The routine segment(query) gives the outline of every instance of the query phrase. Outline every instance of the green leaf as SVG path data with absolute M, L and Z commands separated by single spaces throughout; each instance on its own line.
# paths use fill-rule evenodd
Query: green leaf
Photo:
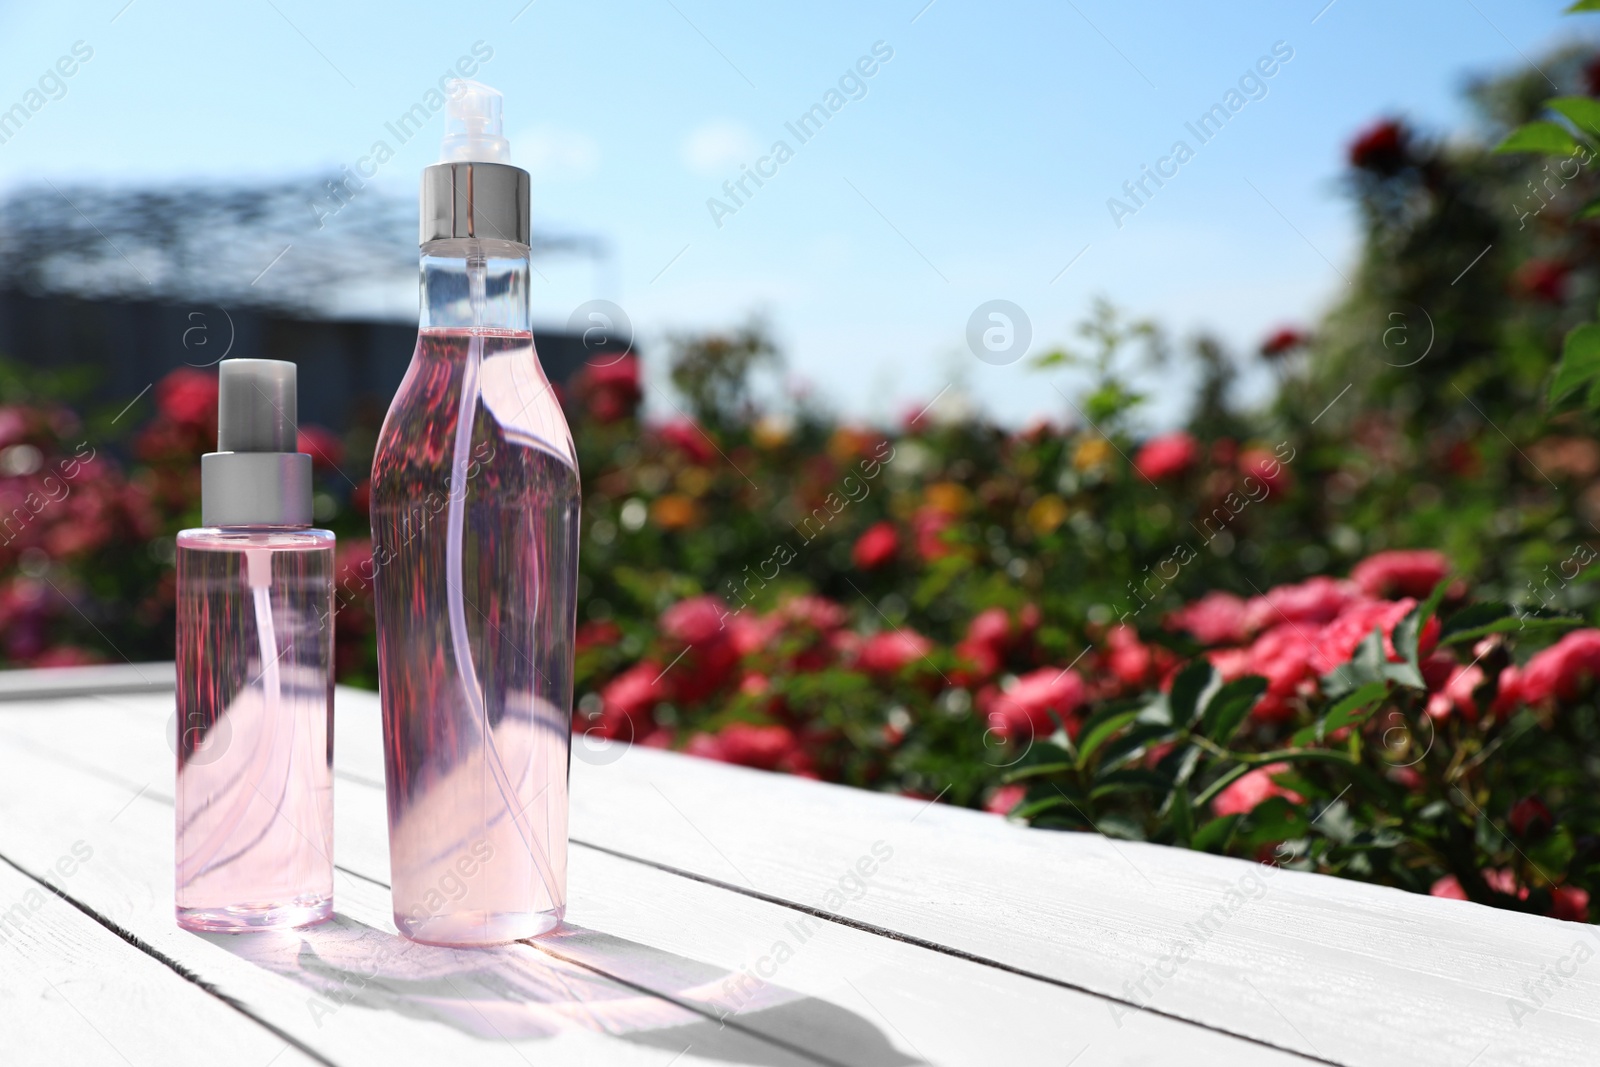
M 1169 696 L 1169 705 L 1172 710 L 1172 725 L 1180 727 L 1190 724 L 1195 717 L 1200 696 L 1213 682 L 1214 669 L 1208 660 L 1201 658 L 1197 659 L 1182 670 L 1174 680 Z
M 1062 797 L 1056 796 L 1048 796 L 1036 801 L 1030 802 L 1017 807 L 1010 813 L 1010 817 L 1031 821 L 1038 815 L 1059 808 L 1073 809 L 1071 802 Z
M 1383 668 L 1383 677 L 1414 689 L 1421 690 L 1426 689 L 1426 683 L 1421 674 L 1419 665 L 1409 662 L 1402 662 L 1398 663 L 1386 662 Z
M 1600 324 L 1586 323 L 1573 328 L 1565 337 L 1562 359 L 1550 387 L 1548 399 L 1552 406 L 1557 405 L 1588 383 L 1600 376 Z
M 1235 814 L 1209 820 L 1195 831 L 1190 842 L 1190 848 L 1201 851 L 1220 851 L 1226 844 L 1242 817 Z
M 1080 767 L 1086 766 L 1096 751 L 1108 740 L 1124 727 L 1138 717 L 1140 713 L 1136 710 L 1118 713 L 1104 718 L 1097 722 L 1086 723 L 1078 745 L 1078 763 Z
M 1140 769 L 1127 769 L 1110 772 L 1097 778 L 1089 795 L 1091 800 L 1098 800 L 1108 795 L 1138 792 L 1164 792 L 1170 788 L 1170 780 L 1156 772 Z
M 1500 153 L 1568 154 L 1580 147 L 1567 129 L 1556 123 L 1547 121 L 1536 121 L 1519 126 L 1493 151 Z
M 1571 121 L 1581 130 L 1600 137 L 1600 102 L 1588 97 L 1560 97 L 1546 101 L 1546 106 L 1556 111 Z
M 1365 685 L 1335 703 L 1324 718 L 1327 730 L 1336 730 L 1355 723 L 1363 717 L 1362 713 L 1384 698 L 1388 692 L 1388 686 L 1383 682 L 1373 682 Z
M 1568 14 L 1600 11 L 1600 0 L 1577 0 L 1563 11 Z
M 1151 742 L 1171 735 L 1171 728 L 1163 723 L 1139 723 L 1103 745 L 1097 770 L 1104 771 L 1114 768 L 1123 760 L 1137 753 Z
M 1291 739 L 1291 744 L 1297 746 L 1320 743 L 1332 732 L 1363 720 L 1376 704 L 1388 694 L 1388 685 L 1387 681 L 1372 681 L 1364 684 L 1335 702 L 1326 713 L 1313 724 L 1297 732 Z
M 1118 813 L 1109 813 L 1102 817 L 1093 827 L 1105 837 L 1131 841 L 1145 841 L 1145 831 L 1139 821 L 1130 816 Z
M 1037 764 L 1010 771 L 1003 775 L 1001 781 L 1007 784 L 1043 777 L 1048 777 L 1058 774 L 1064 774 L 1074 769 L 1074 764 L 1067 762 Z
M 1193 832 L 1193 816 L 1186 791 L 1182 787 L 1174 789 L 1171 795 L 1168 814 L 1174 833 L 1174 840 L 1176 844 L 1187 847 Z
M 1502 620 L 1515 617 L 1515 611 L 1507 603 L 1490 601 L 1470 604 L 1457 612 L 1444 622 L 1441 632 L 1441 643 L 1451 639 L 1460 633 L 1479 630 Z
M 1036 777 L 1042 773 L 1048 773 L 1037 768 L 1068 770 L 1074 768 L 1073 755 L 1066 749 L 1050 740 L 1040 740 L 1031 745 L 1015 762 L 1006 765 L 1010 775 L 1020 777 Z
M 1274 795 L 1258 805 L 1248 815 L 1249 830 L 1246 838 L 1253 843 L 1285 840 L 1303 835 L 1309 827 L 1309 818 L 1306 813 L 1284 797 Z
M 1578 220 L 1589 220 L 1600 216 L 1600 199 L 1596 199 L 1586 205 L 1576 213 L 1573 217 Z
M 1544 839 L 1526 847 L 1528 859 L 1541 870 L 1551 872 L 1566 871 L 1576 851 L 1575 843 L 1570 831 L 1565 827 L 1557 827 Z
M 1248 715 L 1268 686 L 1267 678 L 1255 675 L 1248 675 L 1222 686 L 1207 703 L 1203 713 L 1202 732 L 1212 741 L 1225 745 Z
M 1394 645 L 1413 666 L 1419 666 L 1420 637 L 1430 619 L 1434 617 L 1440 604 L 1455 581 L 1455 575 L 1447 574 L 1436 585 L 1428 597 L 1396 628 Z
M 1327 696 L 1337 698 L 1356 690 L 1368 683 L 1385 679 L 1388 675 L 1389 664 L 1380 627 L 1374 627 L 1373 631 L 1364 638 L 1348 662 L 1337 666 L 1322 677 L 1321 688 Z
M 1580 617 L 1560 614 L 1536 608 L 1519 613 L 1507 604 L 1495 602 L 1484 602 L 1471 605 L 1454 614 L 1444 623 L 1440 640 L 1440 645 L 1453 645 L 1475 640 L 1493 633 L 1532 630 L 1545 632 L 1583 625 L 1584 620 Z

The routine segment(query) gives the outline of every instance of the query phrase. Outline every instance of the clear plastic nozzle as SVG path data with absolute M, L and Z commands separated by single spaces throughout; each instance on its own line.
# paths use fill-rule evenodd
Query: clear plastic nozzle
M 510 163 L 509 141 L 503 136 L 502 93 L 476 81 L 462 80 L 453 84 L 446 110 L 445 134 L 442 145 L 440 163 L 467 162 Z

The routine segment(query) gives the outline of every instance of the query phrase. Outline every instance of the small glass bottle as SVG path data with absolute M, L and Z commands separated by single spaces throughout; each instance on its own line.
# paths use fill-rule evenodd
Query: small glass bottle
M 529 175 L 510 164 L 500 129 L 499 93 L 462 82 L 446 117 L 445 162 L 424 171 L 422 198 L 422 314 L 416 352 L 383 424 L 373 464 L 371 507 L 394 920 L 402 935 L 422 942 L 464 946 L 504 943 L 546 933 L 558 925 L 565 910 L 569 756 L 580 490 L 571 434 L 535 351 L 529 321 Z
M 202 457 L 202 528 L 182 531 L 177 538 L 176 914 L 180 926 L 196 931 L 237 932 L 309 925 L 332 915 L 332 622 L 335 537 L 326 530 L 311 529 L 311 459 L 296 450 L 296 366 L 285 361 L 234 359 L 220 362 L 218 451 Z

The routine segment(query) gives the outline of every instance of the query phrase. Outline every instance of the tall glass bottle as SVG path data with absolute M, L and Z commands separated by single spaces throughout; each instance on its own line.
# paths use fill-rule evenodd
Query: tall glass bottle
M 180 925 L 193 930 L 232 932 L 307 925 L 330 917 L 333 903 L 332 830 L 332 631 L 334 534 L 311 528 L 311 459 L 296 451 L 296 366 L 279 360 L 223 360 L 219 368 L 219 450 L 202 458 L 202 528 L 182 531 L 177 538 L 176 914 Z
M 497 92 L 472 83 L 459 83 L 448 110 L 445 161 L 424 171 L 421 242 L 421 318 L 416 352 L 383 425 L 373 466 L 371 507 L 394 915 L 398 929 L 413 940 L 450 945 L 494 945 L 544 933 L 557 926 L 565 910 L 567 792 L 580 489 L 574 450 L 561 409 L 536 355 L 529 321 L 528 174 L 507 164 Z

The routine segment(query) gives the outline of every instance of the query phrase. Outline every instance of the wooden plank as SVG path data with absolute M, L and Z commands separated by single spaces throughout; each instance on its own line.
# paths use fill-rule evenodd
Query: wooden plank
M 1116 1017 L 1102 999 L 809 916 L 781 906 L 592 850 L 578 849 L 572 855 L 570 928 L 559 938 L 538 943 L 543 950 L 655 991 L 696 1010 L 710 1009 L 783 1045 L 805 1048 L 836 1062 L 909 1062 L 933 1053 L 937 1062 L 1057 1064 L 1091 1047 L 1098 1051 L 1088 1062 L 1158 1062 L 1180 1048 L 1188 1063 L 1279 1064 L 1304 1062 L 1302 1058 L 1148 1013 Z M 72 756 L 144 775 L 151 760 L 165 758 L 153 745 L 162 705 L 119 701 L 120 709 L 103 702 L 67 701 L 0 719 L 6 737 L 25 725 L 27 742 L 48 753 L 55 738 L 91 735 L 100 739 Z M 370 765 L 341 774 L 337 788 L 336 845 L 340 865 L 381 881 L 387 868 L 383 794 Z
M 126 785 L 170 757 L 157 729 L 161 711 L 137 715 L 100 702 L 52 701 L 61 714 L 23 712 L 13 705 L 0 719 L 10 728 L 0 744 L 0 808 L 18 816 L 0 824 L 0 854 L 29 870 L 56 861 L 62 840 L 86 840 L 95 853 L 64 888 L 76 902 L 197 976 L 250 1013 L 334 1063 L 374 1062 L 434 1064 L 470 1057 L 474 1064 L 618 1063 L 660 1067 L 676 1054 L 679 1064 L 745 1062 L 797 1067 L 815 1062 L 698 1012 L 523 945 L 471 952 L 416 945 L 393 933 L 386 888 L 346 874 L 337 879 L 338 919 L 308 930 L 261 936 L 196 935 L 177 928 L 172 916 L 171 807 L 150 789 L 134 792 Z M 51 747 L 44 740 L 31 752 L 16 744 L 19 721 L 56 728 L 88 726 L 82 751 L 67 761 L 38 758 Z M 118 747 L 122 767 L 136 772 L 122 783 L 91 771 L 87 765 Z M 159 1021 L 169 1035 L 183 1018 L 165 1012 Z M 88 707 L 94 714 L 74 718 L 65 708 Z
M 0 670 L 0 701 L 53 698 L 77 695 L 119 693 L 157 693 L 174 691 L 176 682 L 174 665 L 170 663 L 145 663 L 23 670 Z
M 830 879 L 879 839 L 894 841 L 897 854 L 864 898 L 845 907 L 842 918 L 1114 999 L 1118 1022 L 1139 1005 L 1341 1064 L 1381 1064 L 1447 1056 L 1478 1064 L 1578 1062 L 1599 1043 L 1600 968 L 1588 966 L 1594 935 L 1584 927 L 1294 872 L 1264 873 L 1257 865 L 1095 837 L 1025 830 L 982 815 L 634 749 L 612 764 L 574 762 L 574 837 L 794 905 L 826 911 Z M 369 695 L 341 691 L 338 716 L 341 780 L 380 780 L 376 702 Z M 1190 956 L 1180 964 L 1166 954 L 1186 946 Z
M 67 842 L 52 864 L 27 874 L 0 860 L 0 1019 L 4 1019 L 4 1062 L 17 1066 L 130 1062 L 202 1067 L 229 1062 L 293 1067 L 319 1063 L 267 1028 L 159 962 L 63 899 L 50 886 L 68 888 L 84 867 L 97 859 L 91 846 L 82 840 Z M 181 1024 L 183 1041 L 173 1041 L 173 1030 Z
M 1468 1062 L 1529 1065 L 1581 1061 L 1600 1045 L 1600 966 L 1578 967 L 1600 945 L 1587 927 L 1156 846 L 1013 827 L 995 817 L 726 767 L 690 767 L 668 754 L 638 749 L 612 765 L 574 764 L 572 836 L 761 893 L 831 911 L 830 877 L 876 839 L 895 841 L 896 859 L 846 914 L 865 924 L 1120 999 L 1125 1009 L 1146 1007 L 1340 1063 Z M 1523 983 L 1544 980 L 1555 968 L 1571 971 L 1535 1006 Z
M 613 760 L 574 758 L 572 838 L 802 907 L 830 911 L 834 878 L 879 839 L 893 842 L 897 857 L 873 881 L 872 892 L 842 909 L 846 920 L 1113 998 L 1112 1012 L 1157 1011 L 1332 1062 L 1367 1065 L 1423 1062 L 1534 1065 L 1585 1061 L 1600 1044 L 1600 951 L 1594 928 L 1310 874 L 1267 870 L 1258 864 L 1085 834 L 1029 830 L 981 813 L 737 768 L 637 747 Z M 340 744 L 346 766 L 363 775 L 381 773 L 375 697 L 342 692 Z

